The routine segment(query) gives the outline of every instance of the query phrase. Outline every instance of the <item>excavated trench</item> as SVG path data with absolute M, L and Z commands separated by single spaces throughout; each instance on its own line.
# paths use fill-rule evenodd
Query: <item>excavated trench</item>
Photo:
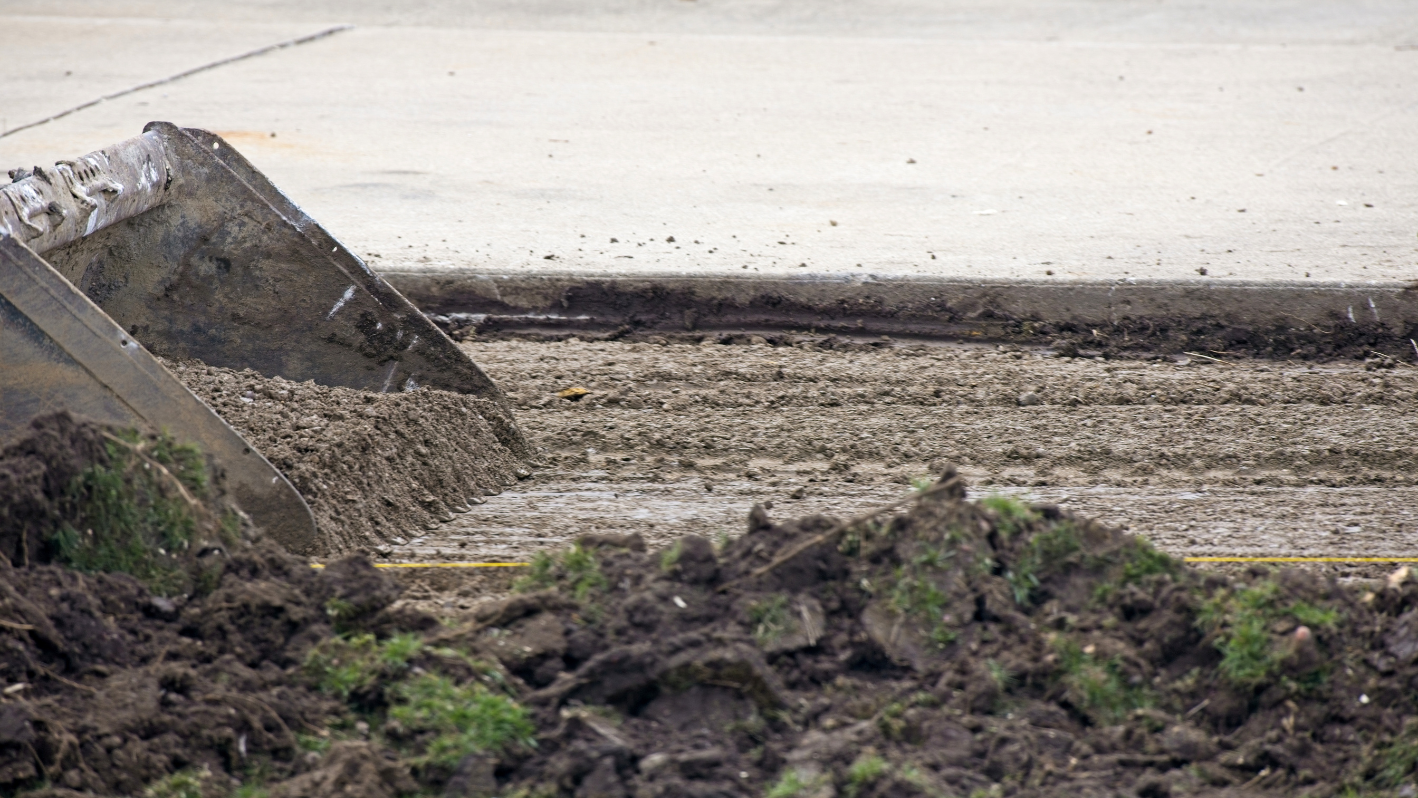
M 1146 536 L 1168 553 L 1189 557 L 1401 557 L 1415 554 L 1410 532 L 1418 527 L 1418 450 L 1413 447 L 1418 368 L 1388 357 L 1317 362 L 1245 359 L 1226 353 L 1119 359 L 1067 357 L 1045 350 L 833 337 L 707 336 L 702 342 L 541 340 L 473 340 L 463 346 L 509 394 L 543 461 L 533 474 L 450 521 L 389 536 L 373 552 L 389 562 L 524 561 L 535 552 L 591 532 L 638 532 L 654 545 L 690 533 L 711 537 L 740 534 L 745 511 L 755 502 L 771 503 L 774 513 L 847 515 L 901 497 L 912 481 L 957 464 L 975 496 L 1003 493 L 1049 502 Z M 443 573 L 420 577 L 428 598 L 466 606 L 487 589 L 489 574 Z M 1376 576 L 1393 565 L 1310 565 L 1345 576 Z M 576 386 L 589 392 L 576 401 L 557 393 Z

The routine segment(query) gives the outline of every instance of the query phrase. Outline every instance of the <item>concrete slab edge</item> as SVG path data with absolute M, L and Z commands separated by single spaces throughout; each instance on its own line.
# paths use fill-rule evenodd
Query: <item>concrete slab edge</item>
M 860 335 L 1003 340 L 1103 349 L 1149 348 L 1167 352 L 1195 347 L 1265 356 L 1298 357 L 1363 355 L 1370 350 L 1413 361 L 1418 355 L 1418 284 L 1394 282 L 1334 283 L 1215 280 L 1153 281 L 976 280 L 866 275 L 807 275 L 787 277 L 742 277 L 684 274 L 616 275 L 578 273 L 497 274 L 403 270 L 381 274 L 426 313 L 476 315 L 481 329 L 572 329 L 680 333 L 700 331 L 773 330 Z

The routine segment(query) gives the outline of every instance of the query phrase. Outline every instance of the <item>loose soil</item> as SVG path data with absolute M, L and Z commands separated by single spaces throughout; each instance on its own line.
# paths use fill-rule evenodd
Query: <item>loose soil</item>
M 597 796 L 1200 795 L 1410 794 L 1418 764 L 1418 725 L 1409 720 L 1418 677 L 1418 584 L 1404 568 L 1371 590 L 1300 571 L 1255 569 L 1236 578 L 1186 567 L 1128 534 L 1050 505 L 1028 505 L 1001 497 L 967 502 L 963 478 L 951 469 L 897 505 L 847 520 L 814 514 L 778 523 L 756 506 L 743 533 L 714 541 L 691 535 L 654 551 L 637 535 L 587 534 L 571 550 L 539 555 L 512 597 L 480 605 L 455 629 L 394 603 L 399 589 L 360 557 L 316 569 L 257 539 L 205 552 L 210 577 L 182 596 L 161 599 L 124 574 L 81 573 L 50 564 L 0 565 L 0 791 L 63 798 L 121 795 L 330 795 Z M 537 744 L 499 743 L 440 766 L 399 707 L 398 684 L 341 670 L 360 645 L 381 645 L 383 667 L 446 679 L 450 689 L 496 690 L 520 704 Z M 87 434 L 67 429 L 68 445 L 7 447 L 0 474 L 24 459 L 56 474 L 32 494 L 53 504 Z
M 119 432 L 61 415 L 38 419 L 27 434 L 0 452 L 0 478 L 8 489 L 0 492 L 0 621 L 0 794 L 135 796 L 181 771 L 200 775 L 200 790 L 155 795 L 225 796 L 243 782 L 310 779 L 320 768 L 320 756 L 307 756 L 299 736 L 320 733 L 341 706 L 301 677 L 299 668 L 310 648 L 332 635 L 332 622 L 348 630 L 428 629 L 436 620 L 389 608 L 399 590 L 364 560 L 345 560 L 317 571 L 272 543 L 240 535 L 193 544 L 179 559 L 192 572 L 188 591 L 169 597 L 154 594 L 129 573 L 84 573 L 57 565 L 44 544 L 60 525 L 78 520 L 69 512 L 74 481 L 88 466 L 109 462 L 105 443 Z M 352 757 L 376 772 L 383 756 L 370 749 Z M 220 508 L 220 475 L 210 491 L 210 508 Z M 25 535 L 32 535 L 27 559 L 14 557 Z M 378 778 L 360 794 L 378 796 Z
M 750 513 L 747 533 L 717 546 L 693 535 L 650 552 L 638 536 L 588 535 L 571 551 L 539 558 L 521 590 L 546 589 L 478 607 L 470 624 L 437 638 L 496 658 L 521 681 L 540 730 L 538 749 L 500 759 L 494 771 L 503 794 L 680 796 L 689 795 L 1334 795 L 1342 789 L 1410 790 L 1418 754 L 1418 727 L 1408 721 L 1418 643 L 1418 585 L 1401 570 L 1378 592 L 1361 592 L 1306 572 L 1254 570 L 1238 580 L 1185 567 L 1128 535 L 1050 506 L 1029 507 L 1009 501 L 966 502 L 962 480 L 950 471 L 905 511 L 842 521 L 815 515 L 775 524 L 761 507 Z
M 849 513 L 901 496 L 910 480 L 932 472 L 932 463 L 956 462 L 977 495 L 1019 492 L 1143 534 L 1164 550 L 1179 556 L 1412 556 L 1411 531 L 1418 527 L 1418 423 L 1411 407 L 1418 394 L 1418 369 L 1383 358 L 1322 363 L 1240 359 L 1220 351 L 1201 357 L 1126 360 L 1059 357 L 1013 348 L 920 346 L 896 341 L 855 342 L 822 338 L 793 345 L 747 336 L 709 339 L 707 345 L 605 341 L 470 341 L 464 348 L 514 399 L 520 423 L 548 463 L 529 480 L 432 532 L 422 532 L 388 554 L 399 561 L 525 559 L 542 546 L 565 544 L 583 532 L 636 531 L 655 545 L 689 532 L 709 537 L 737 528 L 745 507 L 771 500 L 781 513 Z M 1330 569 L 1347 576 L 1381 576 L 1384 568 L 1346 565 Z M 580 386 L 591 392 L 576 402 L 556 398 L 557 391 Z M 455 607 L 473 596 L 449 596 Z
M 411 532 L 449 520 L 527 475 L 514 455 L 500 443 L 488 419 L 499 419 L 486 399 L 430 389 L 385 394 L 263 377 L 255 372 L 215 368 L 196 363 L 168 363 L 169 369 L 282 471 L 311 506 L 326 554 L 362 550 L 404 541 Z

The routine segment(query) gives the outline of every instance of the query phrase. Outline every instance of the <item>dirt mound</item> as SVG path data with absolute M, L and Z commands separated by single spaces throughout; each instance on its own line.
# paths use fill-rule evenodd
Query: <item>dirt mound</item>
M 459 512 L 527 476 L 516 456 L 498 441 L 511 433 L 494 427 L 505 418 L 485 399 L 429 389 L 385 394 L 267 378 L 249 370 L 239 372 L 192 363 L 168 363 L 171 371 L 282 471 L 310 505 L 328 552 L 354 551 L 400 541 Z
M 536 591 L 481 608 L 478 621 L 441 639 L 496 658 L 527 685 L 524 699 L 539 727 L 539 746 L 532 756 L 504 758 L 496 771 L 505 791 L 542 795 L 730 796 L 1013 795 L 1333 794 L 1342 788 L 1411 790 L 1418 756 L 1418 725 L 1408 722 L 1418 654 L 1418 584 L 1401 571 L 1378 593 L 1361 594 L 1301 571 L 1255 571 L 1238 580 L 1187 568 L 1135 538 L 1047 506 L 1030 507 L 1004 498 L 966 503 L 962 481 L 951 472 L 905 512 L 840 522 L 818 515 L 775 525 L 756 507 L 747 534 L 721 547 L 691 536 L 662 552 L 642 553 L 634 540 L 587 538 L 569 552 L 540 557 L 520 589 Z
M 189 592 L 208 567 L 208 555 L 251 535 L 250 523 L 227 498 L 220 476 L 194 446 L 179 444 L 165 434 L 110 428 L 62 412 L 33 419 L 25 435 L 0 451 L 0 559 L 17 566 L 56 562 L 87 571 L 119 570 L 134 576 L 159 595 Z
M 343 795 L 372 798 L 431 792 L 462 796 L 863 796 L 956 795 L 1412 794 L 1418 762 L 1418 722 L 1410 721 L 1418 678 L 1418 584 L 1405 569 L 1366 593 L 1302 572 L 1256 570 L 1239 579 L 1191 570 L 1134 537 L 1059 510 L 998 497 L 971 503 L 953 470 L 894 507 L 845 521 L 814 515 L 778 524 L 756 506 L 743 537 L 714 543 L 693 535 L 654 552 L 636 535 L 587 534 L 571 550 L 538 556 L 512 597 L 476 608 L 469 624 L 451 629 L 394 603 L 399 590 L 364 559 L 345 560 L 318 571 L 268 544 L 238 540 L 208 553 L 206 567 L 185 591 L 163 599 L 128 575 L 0 562 L 0 795 L 44 787 L 37 795 L 268 796 Z M 53 489 L 31 480 L 19 501 L 54 500 Z M 73 441 L 52 450 L 83 453 Z
M 164 560 L 186 580 L 175 582 L 136 556 L 173 538 L 205 532 L 202 498 L 221 495 L 220 472 L 207 481 L 196 452 L 173 447 L 163 436 L 142 436 L 58 415 L 37 420 L 26 438 L 5 448 L 0 465 L 7 492 L 0 494 L 3 541 L 12 552 L 29 542 L 28 560 L 0 556 L 0 795 L 120 795 L 168 798 L 341 795 L 351 798 L 393 798 L 441 784 L 469 750 L 499 751 L 501 730 L 511 727 L 529 745 L 531 728 L 522 709 L 489 683 L 501 673 L 450 649 L 425 649 L 418 633 L 439 626 L 433 617 L 394 606 L 400 588 L 362 558 L 345 559 L 318 571 L 269 542 L 238 534 L 192 546 Z M 332 735 L 330 725 L 373 705 L 403 719 L 403 736 L 393 743 L 342 738 L 360 734 L 358 723 L 344 735 Z M 184 514 L 170 506 L 169 477 L 200 505 Z M 76 528 L 91 548 L 70 549 L 58 539 Z M 483 711 L 470 719 L 448 712 L 471 701 Z M 82 570 L 43 563 L 41 556 Z

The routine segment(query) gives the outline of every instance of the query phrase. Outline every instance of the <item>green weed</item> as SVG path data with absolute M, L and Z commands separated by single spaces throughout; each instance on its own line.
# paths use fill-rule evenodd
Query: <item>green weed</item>
M 143 793 L 144 798 L 203 798 L 203 782 L 211 777 L 211 773 L 204 768 L 200 770 L 189 768 L 171 774 L 147 786 Z
M 754 636 L 760 644 L 772 642 L 787 632 L 791 621 L 788 606 L 788 598 L 783 594 L 776 594 L 769 598 L 750 605 L 749 614 Z
M 319 689 L 344 701 L 373 691 L 380 682 L 401 676 L 407 668 L 407 663 L 421 652 L 423 645 L 421 640 L 414 634 L 396 635 L 380 643 L 371 634 L 360 634 L 347 637 L 330 638 L 312 650 L 307 656 L 304 666 L 306 674 L 314 680 Z
M 1399 734 L 1381 745 L 1376 746 L 1368 756 L 1361 772 L 1365 783 L 1356 782 L 1346 786 L 1345 795 L 1362 795 L 1365 787 L 1374 787 L 1391 790 L 1411 781 L 1418 770 L 1418 720 L 1408 719 Z
M 1120 560 L 1121 568 L 1116 578 L 1098 585 L 1094 592 L 1094 601 L 1106 602 L 1122 587 L 1143 581 L 1146 577 L 1159 574 L 1175 574 L 1179 569 L 1179 561 L 1158 550 L 1143 536 L 1131 536 L 1116 554 L 1092 559 L 1090 564 L 1101 567 L 1106 567 Z
M 107 462 L 89 464 L 65 489 L 63 503 L 64 522 L 46 536 L 59 561 L 74 569 L 89 572 L 122 572 L 134 576 L 160 596 L 185 592 L 191 581 L 176 556 L 188 549 L 199 531 L 199 520 L 211 514 L 200 502 L 207 495 L 208 479 L 204 461 L 197 447 L 177 444 L 168 434 L 149 441 L 132 429 L 114 434 L 105 444 Z M 216 527 L 225 528 L 236 521 L 212 518 Z
M 848 775 L 848 783 L 846 791 L 848 798 L 854 798 L 865 788 L 869 787 L 889 772 L 891 766 L 885 759 L 873 752 L 869 751 L 858 757 L 849 768 Z
M 993 511 L 998 516 L 997 529 L 1007 537 L 1011 537 L 1022 531 L 1030 524 L 1038 520 L 1039 516 L 1029 505 L 1012 497 L 998 494 L 979 500 L 981 505 Z
M 714 547 L 717 553 L 721 553 L 726 550 L 733 540 L 733 538 L 729 530 L 725 529 L 720 529 L 716 534 L 714 540 Z
M 917 617 L 926 625 L 929 639 L 940 648 L 956 640 L 956 632 L 944 624 L 944 614 L 949 602 L 948 596 L 938 588 L 928 573 L 923 573 L 924 568 L 913 564 L 912 569 L 902 568 L 898 569 L 890 600 L 892 608 L 899 614 Z
M 388 706 L 387 712 L 420 746 L 410 763 L 451 767 L 468 754 L 477 751 L 502 751 L 514 746 L 535 747 L 535 728 L 523 707 L 497 690 L 503 687 L 499 673 L 452 649 L 427 647 L 417 635 L 400 634 L 379 642 L 370 634 L 328 639 L 308 655 L 303 669 L 321 690 L 346 702 L 358 713 L 372 715 L 371 707 Z M 410 663 L 423 655 L 422 665 L 455 659 L 474 668 L 479 679 L 462 685 L 440 673 L 412 668 Z M 330 738 L 301 734 L 296 741 L 302 749 L 320 752 L 329 748 Z
M 1001 692 L 1007 692 L 1015 686 L 1017 682 L 1016 676 L 1004 666 L 992 659 L 987 659 L 985 662 L 986 669 L 991 679 L 996 685 Z
M 1073 640 L 1065 640 L 1058 645 L 1062 678 L 1070 702 L 1081 712 L 1096 724 L 1105 725 L 1121 722 L 1133 710 L 1154 704 L 1154 696 L 1145 688 L 1129 684 L 1117 659 L 1100 661 L 1090 654 L 1084 652 Z
M 795 769 L 790 768 L 783 771 L 779 778 L 765 794 L 765 798 L 798 798 L 807 794 L 808 790 L 816 784 L 806 779 Z
M 440 674 L 425 673 L 394 685 L 391 694 L 398 702 L 388 714 L 413 733 L 431 732 L 433 736 L 425 745 L 423 755 L 414 762 L 453 767 L 469 753 L 483 751 L 502 751 L 515 747 L 535 748 L 535 727 L 524 708 L 508 697 L 496 694 L 480 683 L 460 685 Z
M 1333 628 L 1339 620 L 1339 614 L 1336 610 L 1316 607 L 1306 602 L 1295 602 L 1289 609 L 1289 613 L 1300 623 L 1310 627 L 1319 628 Z
M 1179 562 L 1174 558 L 1156 549 L 1146 538 L 1133 535 L 1125 546 L 1123 553 L 1123 567 L 1119 582 L 1124 585 L 1140 582 L 1147 576 L 1158 574 L 1175 573 L 1179 567 Z
M 660 564 L 661 571 L 667 573 L 673 571 L 677 565 L 682 553 L 682 546 L 680 541 L 677 540 L 661 553 Z
M 295 735 L 297 746 L 300 750 L 310 752 L 323 754 L 328 750 L 332 742 L 332 738 L 328 736 L 324 736 L 302 732 L 297 732 Z
M 1336 610 L 1319 608 L 1305 602 L 1281 603 L 1279 584 L 1268 579 L 1236 589 L 1220 588 L 1201 606 L 1196 623 L 1205 632 L 1215 634 L 1215 645 L 1223 655 L 1218 670 L 1222 678 L 1235 686 L 1252 689 L 1273 681 L 1284 658 L 1278 638 L 1269 631 L 1272 623 L 1287 617 L 1315 628 L 1333 628 L 1341 618 Z
M 528 592 L 555 587 L 567 587 L 578 601 L 584 601 L 593 594 L 604 590 L 608 584 L 593 553 L 577 544 L 559 553 L 541 552 L 535 555 L 527 574 L 514 582 L 513 589 L 517 592 Z
M 1070 521 L 1063 521 L 1035 535 L 1027 541 L 1017 561 L 1005 574 L 1006 580 L 1010 583 L 1016 603 L 1022 605 L 1032 603 L 1035 591 L 1040 585 L 1040 576 L 1056 568 L 1070 556 L 1082 549 L 1076 526 Z

